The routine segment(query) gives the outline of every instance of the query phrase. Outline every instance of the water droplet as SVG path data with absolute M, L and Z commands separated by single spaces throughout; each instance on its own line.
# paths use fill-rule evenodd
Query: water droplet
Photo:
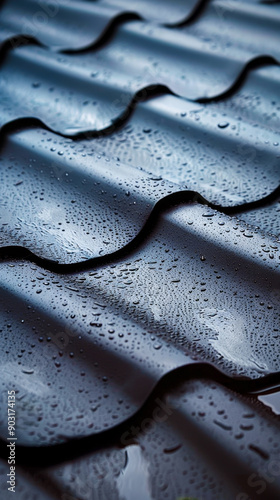
M 227 122 L 220 122 L 218 125 L 219 128 L 223 129 L 228 127 L 229 123 Z
M 34 372 L 34 370 L 33 369 L 23 368 L 22 367 L 22 372 L 25 374 L 33 374 Z

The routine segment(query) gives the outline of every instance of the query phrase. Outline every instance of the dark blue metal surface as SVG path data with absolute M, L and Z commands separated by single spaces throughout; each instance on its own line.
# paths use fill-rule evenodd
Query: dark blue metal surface
M 1 7 L 0 129 L 0 340 L 1 350 L 0 373 L 0 472 L 1 500 L 11 498 L 7 486 L 7 391 L 16 390 L 16 500 L 140 500 L 177 499 L 208 500 L 280 499 L 279 406 L 280 365 L 279 350 L 280 257 L 279 248 L 280 147 L 279 142 L 280 83 L 279 50 L 280 17 L 279 2 L 197 1 L 181 2 L 72 1 L 6 0 Z

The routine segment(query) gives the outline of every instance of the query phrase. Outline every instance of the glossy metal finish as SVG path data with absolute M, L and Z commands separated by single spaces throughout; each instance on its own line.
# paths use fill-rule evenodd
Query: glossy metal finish
M 3 2 L 1 24 L 0 112 L 1 136 L 0 175 L 0 388 L 0 475 L 1 499 L 7 500 L 7 390 L 16 389 L 17 481 L 15 500 L 154 500 L 187 498 L 194 500 L 278 500 L 280 496 L 279 411 L 279 282 L 280 111 L 279 24 L 280 12 L 277 2 L 202 1 L 176 2 L 76 1 L 10 1 Z M 48 20 L 39 30 L 38 18 Z

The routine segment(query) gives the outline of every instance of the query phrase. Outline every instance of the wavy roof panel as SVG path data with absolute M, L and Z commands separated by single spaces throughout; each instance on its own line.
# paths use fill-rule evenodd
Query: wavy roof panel
M 196 500 L 278 500 L 280 496 L 279 413 L 279 296 L 279 204 L 280 190 L 279 147 L 280 75 L 279 60 L 280 2 L 200 1 L 87 1 L 7 0 L 1 3 L 0 40 L 0 150 L 0 390 L 0 487 L 3 500 L 11 498 L 7 486 L 7 390 L 16 390 L 16 500 Z

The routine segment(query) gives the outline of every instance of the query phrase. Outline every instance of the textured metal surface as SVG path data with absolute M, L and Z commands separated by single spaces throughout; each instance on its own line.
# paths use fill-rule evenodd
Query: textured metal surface
M 145 170 L 186 188 L 196 190 L 210 201 L 224 206 L 237 205 L 258 200 L 272 192 L 279 184 L 279 117 L 280 103 L 279 98 L 280 68 L 271 66 L 252 71 L 239 91 L 221 102 L 208 104 L 196 104 L 183 101 L 173 96 L 158 97 L 145 103 L 139 103 L 125 125 L 113 133 L 96 138 L 90 145 L 96 152 L 110 157 L 115 156 L 122 162 Z M 85 154 L 89 148 L 89 141 L 80 141 L 79 145 L 83 144 Z
M 242 11 L 236 16 L 230 16 L 230 42 L 223 38 L 223 31 L 216 19 L 212 19 L 212 7 L 217 16 L 217 9 L 210 4 L 210 14 L 202 13 L 201 20 L 218 32 L 202 39 L 203 26 L 199 31 L 199 21 L 192 26 L 175 30 L 155 26 L 138 21 L 126 23 L 117 29 L 109 43 L 100 47 L 97 51 L 91 50 L 76 54 L 60 56 L 39 47 L 27 47 L 15 48 L 7 53 L 2 64 L 1 77 L 2 104 L 1 123 L 28 116 L 37 117 L 54 130 L 66 134 L 103 129 L 111 126 L 114 121 L 126 114 L 127 110 L 133 103 L 146 98 L 157 90 L 174 93 L 190 100 L 216 98 L 231 90 L 254 66 L 278 64 L 279 54 L 279 46 L 276 42 L 279 11 L 277 7 L 258 5 L 261 10 L 251 28 L 252 32 L 257 31 L 260 17 L 264 31 L 263 35 L 258 37 L 259 45 L 253 45 L 248 33 L 249 27 L 239 22 L 239 17 L 252 24 L 252 17 Z M 242 46 L 238 46 L 235 37 L 244 41 Z M 218 16 L 218 21 L 227 26 L 225 19 Z M 215 36 L 222 37 L 220 43 L 214 43 Z M 254 11 L 257 7 L 251 6 Z
M 130 2 L 120 0 L 104 1 L 81 1 L 69 0 L 49 1 L 27 0 L 23 2 L 19 0 L 7 0 L 2 8 L 2 40 L 5 36 L 26 35 L 38 38 L 40 42 L 58 49 L 78 49 L 97 42 L 115 25 L 120 24 L 129 19 L 142 18 L 159 23 L 175 25 L 182 22 L 192 15 L 201 2 L 197 0 L 177 0 L 171 4 L 168 0 L 163 2 L 155 1 L 151 3 L 147 0 L 141 0 Z
M 274 235 L 279 239 L 280 231 L 280 219 L 279 214 L 280 210 L 280 206 L 279 191 L 275 201 L 267 204 L 265 207 L 256 208 L 240 215 L 240 219 L 246 223 L 253 225 L 258 228 L 260 228 L 264 231 L 269 234 Z
M 50 46 L 56 50 L 65 50 L 70 49 L 79 50 L 88 46 L 93 46 L 105 39 L 112 29 L 122 24 L 127 20 L 140 18 L 157 23 L 172 26 L 188 25 L 204 13 L 205 6 L 209 3 L 211 8 L 205 11 L 207 16 L 209 11 L 214 14 L 215 22 L 224 21 L 225 16 L 229 15 L 240 17 L 240 10 L 244 9 L 247 16 L 242 15 L 242 23 L 247 22 L 250 26 L 260 18 L 267 17 L 268 22 L 273 24 L 270 18 L 272 12 L 277 14 L 277 6 L 274 11 L 257 0 L 247 1 L 248 7 L 244 7 L 241 2 L 232 1 L 214 2 L 203 0 L 177 0 L 171 3 L 167 0 L 161 1 L 157 0 L 152 2 L 145 0 L 132 1 L 122 0 L 100 1 L 52 0 L 7 0 L 2 3 L 0 39 L 22 35 L 20 39 L 12 40 L 12 46 L 22 43 L 31 37 L 37 39 L 40 43 Z
M 279 201 L 280 191 L 279 141 L 280 81 L 279 52 L 280 2 L 194 1 L 184 2 L 60 1 L 9 0 L 1 6 L 0 124 L 1 128 L 0 185 L 0 393 L 0 465 L 1 499 L 11 498 L 7 488 L 7 390 L 16 389 L 17 477 L 16 500 L 55 500 L 149 500 L 189 498 L 200 500 L 278 500 L 280 496 L 279 411 L 279 288 Z
M 279 149 L 279 68 L 271 67 L 252 71 L 240 91 L 227 99 L 210 105 L 187 103 L 173 96 L 160 97 L 138 105 L 126 124 L 118 129 L 95 139 L 73 142 L 39 129 L 15 133 L 9 136 L 2 147 L 1 168 L 2 195 L 1 206 L 1 245 L 23 245 L 40 256 L 62 262 L 75 262 L 117 251 L 136 237 L 144 226 L 158 201 L 178 191 L 185 191 L 185 202 L 192 197 L 186 191 L 196 191 L 213 203 L 227 207 L 251 203 L 270 195 L 280 184 Z M 274 216 L 274 207 L 265 208 L 266 219 L 257 215 L 258 226 L 274 234 L 279 235 L 277 211 Z M 251 212 L 243 216 L 243 220 L 254 223 L 256 219 Z M 19 203 L 24 208 L 19 217 L 17 208 Z M 258 97 L 263 86 L 262 99 Z
M 1 12 L 1 25 L 0 38 L 3 42 L 7 37 L 14 37 L 17 35 L 22 35 L 20 39 L 11 39 L 11 47 L 23 43 L 31 37 L 38 39 L 39 42 L 45 45 L 51 46 L 57 50 L 65 48 L 80 48 L 91 43 L 98 40 L 115 24 L 120 23 L 126 19 L 140 17 L 135 14 L 127 12 L 131 9 L 125 9 L 128 15 L 122 20 L 122 10 L 112 4 L 93 3 L 82 1 L 63 0 L 53 2 L 51 1 L 27 0 L 23 2 L 19 0 L 9 0 L 4 3 Z
M 18 245 L 26 247 L 38 256 L 63 263 L 73 263 L 114 253 L 130 243 L 143 229 L 160 202 L 166 206 L 179 202 L 193 200 L 200 201 L 201 197 L 189 190 L 200 192 L 207 200 L 229 207 L 253 202 L 269 195 L 280 183 L 278 148 L 271 143 L 272 132 L 263 130 L 260 142 L 256 136 L 251 143 L 242 139 L 239 125 L 231 124 L 228 131 L 218 126 L 221 122 L 216 115 L 214 124 L 210 127 L 206 109 L 200 113 L 199 127 L 196 120 L 196 113 L 189 113 L 190 118 L 179 115 L 177 98 L 169 97 L 155 100 L 141 106 L 124 129 L 102 138 L 79 142 L 58 138 L 55 134 L 37 129 L 9 134 L 2 147 L 1 164 L 1 180 L 2 192 L 0 217 L 2 225 L 0 235 L 1 246 Z M 206 155 L 201 157 L 204 144 L 208 144 Z M 222 144 L 218 149 L 210 148 L 217 141 Z M 144 165 L 147 171 L 132 167 Z M 143 128 L 148 121 L 151 129 Z M 177 139 L 176 150 L 171 149 Z M 213 164 L 210 172 L 206 165 Z M 257 144 L 258 149 L 254 150 L 252 144 Z M 133 145 L 130 150 L 123 146 Z M 202 121 L 206 114 L 204 129 Z M 251 123 L 245 125 L 247 132 Z M 187 140 L 183 134 L 188 131 Z M 271 139 L 265 142 L 265 135 Z M 19 215 L 18 206 L 22 209 Z
M 1 185 L 2 183 L 1 215 L 2 229 L 0 238 L 1 246 L 15 244 L 27 247 L 39 256 L 66 263 L 75 262 L 108 254 L 119 250 L 135 238 L 145 224 L 156 203 L 173 192 L 178 191 L 178 186 L 162 182 L 137 169 L 133 169 L 112 158 L 105 158 L 91 151 L 86 154 L 82 153 L 79 145 L 56 136 L 48 132 L 37 130 L 16 133 L 8 137 L 2 151 Z M 21 214 L 18 213 L 18 206 L 22 207 Z
M 233 220 L 204 207 L 191 205 L 173 210 L 162 216 L 141 247 L 114 263 L 73 275 L 60 276 L 26 263 L 2 264 L 3 312 L 2 323 L 8 336 L 2 336 L 2 350 L 7 352 L 7 360 L 1 367 L 3 389 L 7 389 L 13 383 L 24 395 L 21 419 L 22 430 L 18 432 L 18 439 L 29 442 L 28 430 L 32 421 L 32 441 L 46 442 L 99 431 L 122 421 L 138 409 L 161 376 L 174 368 L 196 361 L 209 362 L 231 377 L 258 377 L 279 371 L 279 358 L 275 352 L 275 343 L 279 334 L 279 311 L 271 290 L 277 290 L 279 282 L 279 250 L 274 241 L 239 225 Z M 94 416 L 94 428 L 89 427 L 93 410 L 88 403 L 89 394 L 95 394 L 92 404 L 97 406 Z M 68 422 L 65 417 L 67 407 L 76 408 L 76 418 Z M 30 413 L 29 405 L 35 405 L 37 410 L 28 419 L 25 413 Z M 16 351 L 19 355 L 22 349 L 21 364 L 13 362 Z M 45 415 L 40 423 L 36 423 L 38 413 Z M 57 424 L 49 436 L 52 422 Z M 264 336 L 263 331 L 269 331 L 271 336 Z M 116 401 L 120 399 L 124 402 L 120 407 Z M 6 420 L 2 414 L 2 426 Z M 106 398 L 98 405 L 105 393 Z M 78 419 L 82 412 L 85 418 Z
M 252 71 L 239 91 L 227 99 L 209 104 L 190 103 L 172 96 L 166 96 L 139 103 L 131 117 L 125 110 L 129 102 L 121 101 L 122 94 L 115 88 L 115 102 L 110 91 L 100 84 L 97 90 L 106 93 L 103 100 L 85 101 L 87 94 L 78 95 L 74 90 L 54 88 L 45 83 L 41 85 L 38 80 L 41 69 L 34 63 L 30 62 L 38 74 L 32 76 L 26 72 L 26 60 L 22 67 L 21 80 L 18 73 L 19 67 L 15 65 L 15 73 L 7 71 L 8 79 L 15 83 L 5 97 L 7 82 L 3 77 L 4 94 L 1 98 L 3 123 L 19 116 L 37 116 L 51 127 L 62 132 L 74 135 L 98 126 L 109 126 L 113 112 L 115 117 L 123 115 L 129 123 L 118 130 L 113 129 L 92 141 L 74 144 L 49 136 L 49 149 L 44 154 L 50 156 L 51 149 L 58 150 L 52 156 L 58 165 L 60 160 L 58 156 L 61 152 L 68 157 L 67 151 L 84 149 L 84 154 L 100 152 L 110 158 L 117 157 L 123 163 L 138 167 L 189 189 L 197 190 L 212 202 L 224 205 L 235 205 L 256 200 L 270 193 L 279 185 L 279 92 L 280 68 L 271 66 Z M 72 83 L 73 89 L 77 83 L 80 90 L 83 81 L 80 74 Z M 38 141 L 36 133 L 31 141 Z M 30 99 L 21 99 L 24 95 Z
M 69 460 L 62 464 L 38 468 L 48 451 L 33 450 L 29 455 L 26 449 L 21 455 L 23 467 L 18 464 L 17 471 L 18 476 L 17 498 L 21 500 L 28 498 L 35 500 L 66 499 L 124 499 L 148 500 L 159 498 L 172 500 L 186 496 L 205 500 L 220 499 L 226 500 L 250 498 L 268 498 L 272 500 L 279 498 L 279 420 L 257 402 L 255 398 L 242 396 L 208 379 L 178 383 L 177 390 L 165 397 L 157 395 L 143 414 L 118 432 L 114 441 L 105 449 L 91 442 L 92 452 L 74 461 Z M 59 450 L 54 450 L 48 457 L 54 464 Z M 1 479 L 7 472 L 7 465 L 1 462 Z M 35 467 L 30 470 L 23 466 L 31 459 Z M 2 480 L 2 491 L 5 492 L 5 484 Z M 4 494 L 3 499 L 11 498 Z

